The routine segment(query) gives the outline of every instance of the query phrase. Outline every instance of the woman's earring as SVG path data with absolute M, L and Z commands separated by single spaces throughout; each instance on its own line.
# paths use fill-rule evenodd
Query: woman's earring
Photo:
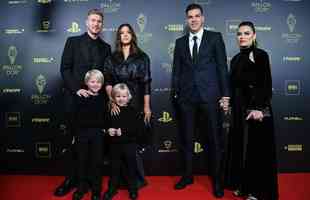
M 257 46 L 257 42 L 255 38 L 253 41 L 253 46 L 256 47 Z

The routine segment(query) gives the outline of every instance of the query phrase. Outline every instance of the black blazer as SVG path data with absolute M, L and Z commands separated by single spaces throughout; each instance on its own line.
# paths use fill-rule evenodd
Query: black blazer
M 173 95 L 177 95 L 179 101 L 191 101 L 193 97 L 193 92 L 198 91 L 202 101 L 205 102 L 216 102 L 220 98 L 224 96 L 229 96 L 228 78 L 227 59 L 225 47 L 221 33 L 204 30 L 203 35 L 198 54 L 198 62 L 194 65 L 190 54 L 189 43 L 189 34 L 186 35 L 176 40 L 175 44 L 172 79 L 172 89 Z
M 90 46 L 93 42 L 86 32 L 83 35 L 70 37 L 67 39 L 62 56 L 60 70 L 61 74 L 64 84 L 65 91 L 64 92 L 64 99 L 65 107 L 64 105 L 65 112 L 75 112 L 75 101 L 74 97 L 79 89 L 83 88 L 84 84 L 84 77 L 87 71 L 91 70 L 92 68 L 96 68 L 103 72 L 104 63 L 106 58 L 111 55 L 111 49 L 110 45 L 103 41 L 102 39 L 98 38 L 98 42 L 96 42 L 97 47 L 101 55 L 97 56 L 96 64 L 99 66 L 94 66 L 93 56 L 90 51 Z

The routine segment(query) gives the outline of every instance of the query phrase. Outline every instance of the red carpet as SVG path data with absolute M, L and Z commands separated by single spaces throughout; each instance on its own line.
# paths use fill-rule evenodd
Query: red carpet
M 72 193 L 71 193 L 64 197 L 53 197 L 53 191 L 58 184 L 63 180 L 63 177 L 55 176 L 37 176 L 15 175 L 0 175 L 0 200 L 72 200 Z M 139 200 L 215 200 L 211 191 L 211 182 L 207 176 L 199 176 L 195 177 L 195 184 L 181 191 L 176 191 L 172 189 L 174 184 L 177 180 L 177 177 L 159 176 L 147 177 L 149 185 L 141 190 L 139 194 Z M 279 174 L 279 182 L 280 200 L 310 200 L 310 173 L 298 173 L 294 174 Z M 124 200 L 129 199 L 126 190 L 121 190 L 113 200 Z M 221 200 L 241 200 L 241 199 L 233 197 L 231 192 L 225 189 L 225 196 Z M 107 177 L 104 177 L 104 183 L 103 190 L 107 189 L 106 188 Z M 90 200 L 90 194 L 88 193 L 84 198 L 84 200 Z

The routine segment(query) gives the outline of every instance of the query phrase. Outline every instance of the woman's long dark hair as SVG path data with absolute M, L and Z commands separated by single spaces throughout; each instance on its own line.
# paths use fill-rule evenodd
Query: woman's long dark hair
M 120 25 L 117 30 L 115 50 L 114 55 L 118 60 L 121 58 L 123 59 L 122 45 L 121 40 L 121 29 L 124 27 L 128 27 L 129 30 L 132 37 L 130 44 L 130 55 L 137 54 L 141 53 L 142 52 L 140 48 L 138 46 L 137 41 L 137 37 L 131 25 L 127 23 Z

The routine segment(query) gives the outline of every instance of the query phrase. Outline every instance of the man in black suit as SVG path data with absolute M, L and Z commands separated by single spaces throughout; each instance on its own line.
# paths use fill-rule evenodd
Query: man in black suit
M 193 184 L 192 160 L 193 156 L 193 141 L 194 131 L 197 119 L 197 113 L 201 116 L 208 126 L 207 128 L 208 148 L 209 157 L 211 161 L 211 175 L 214 186 L 214 195 L 221 198 L 224 194 L 222 179 L 223 136 L 221 131 L 220 108 L 227 112 L 229 99 L 227 61 L 224 42 L 220 33 L 204 30 L 204 19 L 202 7 L 198 4 L 190 4 L 186 9 L 186 14 L 188 26 L 190 32 L 184 36 L 176 40 L 174 54 L 172 82 L 172 94 L 174 99 L 177 103 L 180 113 L 180 129 L 179 133 L 180 143 L 180 149 L 182 156 L 184 171 L 181 178 L 174 187 L 178 190 L 184 188 L 188 185 Z
M 75 95 L 86 97 L 94 94 L 83 87 L 84 83 L 84 77 L 87 71 L 93 69 L 97 69 L 103 71 L 104 63 L 106 58 L 111 55 L 111 46 L 104 41 L 99 37 L 103 27 L 103 13 L 97 9 L 93 9 L 88 12 L 86 22 L 87 32 L 79 36 L 69 37 L 66 42 L 62 57 L 60 70 L 64 85 L 64 95 L 66 124 L 69 131 L 73 136 L 75 135 L 74 130 L 73 118 L 73 113 L 75 113 L 76 108 Z M 74 152 L 76 150 L 74 144 L 72 146 L 72 167 L 71 174 L 65 178 L 64 182 L 55 189 L 54 196 L 63 196 L 70 192 L 76 185 L 76 176 L 78 172 L 76 170 L 76 160 Z M 80 199 L 75 195 L 74 195 L 75 199 Z

